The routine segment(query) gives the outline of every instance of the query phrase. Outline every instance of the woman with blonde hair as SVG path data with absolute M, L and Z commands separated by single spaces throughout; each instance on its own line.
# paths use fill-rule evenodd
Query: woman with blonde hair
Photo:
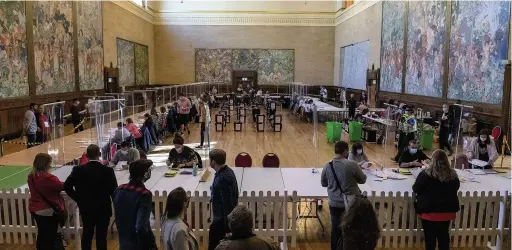
M 60 220 L 57 214 L 64 212 L 64 201 L 61 195 L 64 185 L 56 176 L 50 173 L 52 161 L 52 157 L 45 153 L 40 153 L 36 155 L 33 164 L 33 170 L 28 176 L 27 182 L 30 190 L 29 206 L 29 210 L 36 222 L 38 232 L 36 244 L 36 249 L 41 250 L 64 249 L 61 238 L 59 236 L 58 232 Z
M 437 244 L 440 250 L 446 250 L 450 249 L 450 237 L 449 233 L 450 221 L 455 219 L 456 215 L 460 208 L 457 194 L 460 186 L 460 182 L 458 178 L 457 174 L 450 164 L 447 155 L 444 150 L 438 149 L 433 152 L 430 165 L 418 175 L 413 186 L 413 191 L 416 195 L 414 206 L 417 213 L 421 219 L 425 238 L 425 250 L 435 250 Z

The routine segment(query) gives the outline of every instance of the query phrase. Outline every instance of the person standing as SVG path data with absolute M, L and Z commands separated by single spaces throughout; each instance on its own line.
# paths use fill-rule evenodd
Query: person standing
M 331 250 L 344 250 L 336 247 L 340 245 L 339 241 L 343 238 L 343 233 L 340 227 L 342 216 L 347 206 L 354 197 L 362 194 L 357 184 L 364 184 L 366 181 L 366 176 L 356 162 L 347 159 L 349 152 L 349 147 L 347 143 L 343 141 L 338 141 L 334 147 L 335 155 L 334 159 L 325 165 L 321 174 L 321 184 L 323 187 L 327 187 L 331 220 Z
M 26 111 L 24 116 L 23 127 L 24 132 L 27 138 L 27 148 L 32 148 L 30 147 L 36 146 L 35 145 L 37 138 L 36 133 L 40 131 L 41 130 L 37 127 L 37 123 L 35 113 L 37 106 L 38 105 L 34 103 L 30 103 L 29 110 Z
M 448 106 L 445 104 L 443 104 L 442 109 L 443 113 L 441 117 L 440 123 L 439 136 L 439 148 L 443 150 L 447 149 L 449 153 L 448 156 L 451 156 L 453 152 L 449 139 L 451 137 L 452 125 L 452 118 L 449 112 Z
M 114 191 L 113 200 L 116 218 L 116 225 L 119 235 L 119 250 L 156 250 L 157 248 L 154 235 L 151 228 L 150 221 L 150 217 L 152 209 L 152 193 L 145 187 L 144 183 L 151 178 L 151 172 L 153 164 L 152 160 L 138 160 L 130 164 L 129 169 L 129 183 L 121 185 Z
M 404 104 L 403 109 L 405 110 L 403 114 L 400 119 L 399 129 L 400 131 L 398 145 L 398 151 L 394 158 L 391 159 L 399 163 L 400 157 L 405 150 L 407 150 L 407 146 L 409 145 L 409 142 L 415 139 L 417 130 L 417 122 L 413 112 L 413 108 Z
M 197 239 L 187 223 L 184 220 L 184 215 L 186 210 L 189 205 L 190 198 L 182 187 L 178 187 L 170 192 L 167 198 L 163 221 L 161 228 L 162 243 L 164 250 L 199 250 L 199 245 Z
M 81 122 L 81 118 L 79 105 L 80 103 L 77 98 L 73 98 L 73 103 L 70 109 L 72 124 L 73 124 L 74 132 L 77 133 L 84 130 L 83 125 L 84 124 L 80 124 Z
M 180 132 L 182 133 L 186 130 L 187 130 L 189 135 L 191 133 L 188 129 L 189 117 L 190 111 L 192 106 L 190 101 L 188 98 L 187 99 L 183 93 L 180 93 L 178 102 L 179 114 Z
M 206 126 L 205 125 L 207 121 L 205 104 L 204 103 L 202 99 L 199 99 L 198 102 L 198 109 L 199 121 L 201 125 L 200 130 L 200 145 L 195 148 L 199 148 L 197 149 L 203 148 L 204 145 L 205 133 Z
M 64 211 L 64 200 L 60 193 L 63 189 L 64 183 L 59 180 L 58 177 L 50 173 L 52 161 L 52 157 L 45 153 L 38 153 L 34 159 L 32 172 L 28 175 L 27 182 L 30 190 L 29 207 L 29 211 L 36 222 L 37 228 L 36 250 L 63 250 L 62 241 L 58 239 L 59 219 L 55 213 Z M 60 210 L 54 211 L 53 207 Z
M 39 104 L 38 111 L 35 115 L 36 115 L 37 128 L 38 127 L 36 135 L 37 141 L 39 143 L 44 143 L 47 141 L 50 134 L 50 121 L 48 117 L 45 112 L 44 108 L 41 104 L 40 106 Z
M 355 112 L 357 104 L 357 103 L 354 97 L 354 94 L 350 94 L 350 97 L 348 101 L 349 113 L 349 118 L 352 118 L 352 120 L 355 116 Z
M 442 150 L 438 149 L 433 152 L 431 164 L 418 175 L 412 188 L 416 196 L 414 204 L 415 210 L 421 219 L 425 238 L 425 250 L 435 250 L 437 245 L 439 250 L 446 250 L 450 249 L 450 238 L 449 231 L 451 220 L 456 219 L 456 214 L 460 208 L 457 194 L 460 186 L 460 182 L 456 172 L 451 166 L 446 153 Z
M 214 250 L 220 242 L 230 231 L 227 224 L 227 217 L 238 204 L 239 190 L 235 174 L 232 169 L 225 165 L 226 159 L 226 152 L 220 149 L 214 149 L 209 154 L 210 162 L 210 166 L 216 171 L 212 186 L 211 187 L 211 202 L 213 217 L 209 232 L 209 239 L 208 250 Z
M 96 246 L 98 250 L 107 249 L 107 234 L 111 215 L 112 217 L 111 198 L 117 187 L 117 181 L 113 169 L 103 165 L 98 161 L 101 155 L 100 148 L 96 145 L 92 144 L 87 147 L 86 154 L 89 162 L 84 165 L 74 167 L 71 173 L 64 183 L 64 189 L 68 196 L 77 203 L 82 218 L 83 228 L 83 233 L 81 245 L 82 250 L 91 250 L 93 236 L 96 228 Z

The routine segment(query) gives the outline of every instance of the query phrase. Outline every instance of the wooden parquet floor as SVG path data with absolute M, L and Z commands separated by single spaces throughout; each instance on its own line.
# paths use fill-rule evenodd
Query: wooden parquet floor
M 327 142 L 325 124 L 318 124 L 316 133 L 317 137 L 317 147 L 314 146 L 313 125 L 299 120 L 295 117 L 283 112 L 283 132 L 273 132 L 268 125 L 265 132 L 257 132 L 252 121 L 244 125 L 242 132 L 235 132 L 232 123 L 227 125 L 224 132 L 216 132 L 213 123 L 210 134 L 210 140 L 213 148 L 219 148 L 225 150 L 228 155 L 227 165 L 233 166 L 236 154 L 243 152 L 249 153 L 253 160 L 253 167 L 261 167 L 261 161 L 266 153 L 274 153 L 279 156 L 281 167 L 300 167 L 309 168 L 322 166 L 333 157 L 333 144 Z M 324 209 L 319 213 L 326 230 L 323 236 L 321 226 L 316 219 L 300 219 L 297 225 L 299 232 L 297 250 L 329 250 L 330 230 L 330 218 L 327 203 L 324 200 Z M 382 164 L 388 167 L 395 167 L 396 164 L 389 159 L 396 153 L 396 149 L 392 147 L 385 148 L 381 145 L 373 144 L 365 144 L 365 151 L 372 162 Z M 200 127 L 198 124 L 191 124 L 191 135 L 184 135 L 185 143 L 194 146 L 198 144 L 200 139 L 199 131 Z M 34 245 L 12 245 L 0 244 L 0 249 L 9 250 L 22 250 L 35 249 Z M 118 249 L 118 242 L 115 237 L 109 241 L 109 249 Z M 504 167 L 510 168 L 510 156 L 505 158 Z M 170 145 L 173 138 L 168 138 L 164 141 L 164 145 Z M 462 248 L 466 250 L 482 250 L 487 248 Z M 11 152 L 16 149 L 9 148 L 11 144 L 6 146 L 6 151 Z M 76 249 L 72 241 L 67 249 Z M 201 247 L 206 250 L 206 245 Z

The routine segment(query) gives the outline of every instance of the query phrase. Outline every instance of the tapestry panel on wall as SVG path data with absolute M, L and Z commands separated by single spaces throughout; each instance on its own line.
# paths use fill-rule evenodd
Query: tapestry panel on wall
M 232 68 L 232 57 L 233 51 L 230 49 L 196 49 L 195 65 L 196 73 L 196 82 L 205 82 L 227 84 L 231 84 L 232 74 L 231 76 Z
M 78 40 L 78 54 L 79 76 L 80 90 L 103 89 L 103 78 L 104 74 L 103 69 L 104 62 L 103 55 L 103 41 L 102 6 L 102 1 L 78 1 L 77 4 Z
M 259 59 L 259 55 L 261 50 L 257 49 L 234 49 L 233 52 L 233 70 L 248 71 L 257 71 L 258 69 Z
M 382 20 L 382 27 L 381 60 L 381 76 L 380 91 L 397 92 L 401 92 L 402 88 L 403 65 L 404 45 L 404 26 L 406 6 L 406 2 L 400 1 L 383 1 Z
M 445 13 L 447 5 L 445 1 L 409 1 L 408 23 L 406 72 L 405 81 L 405 93 L 425 96 L 438 97 L 442 97 L 444 64 L 443 62 L 444 48 L 444 42 L 446 29 L 445 24 Z
M 149 68 L 148 47 L 144 45 L 136 44 L 135 45 L 135 80 L 136 78 L 135 83 L 137 85 L 149 85 Z
M 282 84 L 294 81 L 294 50 L 272 50 L 261 50 L 259 59 L 258 72 L 258 84 L 263 85 L 278 84 Z
M 24 2 L 18 1 L 0 1 L 0 98 L 9 98 L 29 95 L 28 76 L 27 52 L 26 29 L 26 19 Z
M 448 98 L 496 104 L 500 104 L 502 100 L 504 75 L 504 66 L 501 61 L 507 59 L 510 14 L 510 3 L 506 1 L 453 1 L 452 6 L 452 19 L 450 50 L 448 92 Z
M 70 92 L 75 90 L 74 54 L 72 9 L 72 2 L 68 1 L 35 1 L 33 4 L 33 29 L 35 72 L 36 95 Z
M 231 84 L 232 80 L 232 70 L 238 70 L 258 71 L 258 84 L 281 84 L 294 81 L 294 49 L 213 49 L 196 49 L 196 81 L 217 82 L 223 84 Z
M 135 44 L 129 41 L 122 39 L 117 38 L 117 58 L 118 62 L 117 63 L 119 70 L 119 86 L 135 86 L 135 55 L 134 50 Z

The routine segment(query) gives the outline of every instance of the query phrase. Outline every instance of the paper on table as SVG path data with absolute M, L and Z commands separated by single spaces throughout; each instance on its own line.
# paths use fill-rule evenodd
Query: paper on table
M 116 166 L 117 171 L 118 170 L 122 170 L 124 169 L 123 166 L 127 166 L 128 165 L 127 161 L 119 161 Z
M 479 169 L 468 169 L 468 171 L 475 175 L 484 175 L 486 174 L 483 170 Z
M 488 163 L 484 161 L 477 159 L 472 159 L 470 162 L 471 164 L 476 166 L 483 167 L 487 165 L 488 165 Z

